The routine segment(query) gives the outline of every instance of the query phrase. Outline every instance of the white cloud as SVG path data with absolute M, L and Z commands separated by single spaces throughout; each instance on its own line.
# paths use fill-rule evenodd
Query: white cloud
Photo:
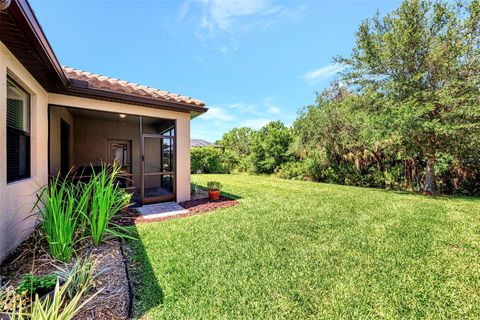
M 235 127 L 248 127 L 256 130 L 260 129 L 271 121 L 280 120 L 290 126 L 296 114 L 290 114 L 280 107 L 275 102 L 275 97 L 267 97 L 257 103 L 252 104 L 241 102 L 220 106 L 210 107 L 208 112 L 200 116 L 192 121 L 191 134 L 192 138 L 201 138 L 211 142 L 221 138 L 222 134 L 230 130 Z
M 259 116 L 267 114 L 280 114 L 281 112 L 280 107 L 276 106 L 273 101 L 273 98 L 267 96 L 261 103 L 255 104 L 248 104 L 241 102 L 235 103 L 228 106 L 229 109 L 233 109 L 237 112 L 243 114 L 250 114 Z
M 249 119 L 242 122 L 241 121 L 240 127 L 247 127 L 257 130 L 261 128 L 273 120 L 269 119 Z
M 200 26 L 207 29 L 218 28 L 224 30 L 229 30 L 232 26 L 234 20 L 239 17 L 245 16 L 249 16 L 261 13 L 262 12 L 267 12 L 271 7 L 270 1 L 266 0 L 195 0 L 195 2 L 201 5 L 204 9 L 204 11 Z
M 278 107 L 271 105 L 273 106 L 269 106 L 268 108 L 268 112 L 274 114 L 280 114 L 281 112 L 281 111 Z
M 270 97 L 268 97 L 264 99 L 263 104 L 268 113 L 273 114 L 279 114 L 281 113 L 281 109 L 277 106 L 274 103 L 272 98 Z
M 236 103 L 232 104 L 227 108 L 234 109 L 236 112 L 244 114 L 246 113 L 255 115 L 259 115 L 261 114 L 258 109 L 258 105 L 254 105 L 248 104 L 241 102 Z
M 331 64 L 321 68 L 305 73 L 303 77 L 309 84 L 313 84 L 321 80 L 323 80 L 344 70 L 343 66 L 339 64 Z
M 282 18 L 296 21 L 300 20 L 303 14 L 306 9 L 306 5 L 299 5 L 294 2 L 288 3 L 277 4 L 278 0 L 185 0 L 179 7 L 178 18 L 180 22 L 188 16 L 192 17 L 196 20 L 197 28 L 195 34 L 199 39 L 208 43 L 207 47 L 221 52 L 226 54 L 237 49 L 238 45 L 236 36 L 252 30 L 266 29 Z M 212 40 L 221 44 L 211 44 Z M 234 43 L 230 43 L 233 39 Z
M 191 7 L 191 2 L 189 1 L 185 1 L 180 5 L 178 13 L 178 18 L 180 21 L 188 15 L 190 11 Z
M 197 118 L 192 124 L 192 137 L 199 138 L 209 139 L 213 141 L 221 136 L 221 134 L 230 130 L 234 127 L 248 127 L 257 130 L 261 128 L 272 121 L 282 119 L 284 115 L 281 108 L 274 104 L 274 97 L 267 97 L 257 104 L 250 104 L 242 102 L 233 103 L 229 105 L 210 107 L 206 113 Z
M 225 112 L 222 108 L 216 107 L 210 107 L 209 109 L 201 118 L 205 120 L 229 121 L 234 119 L 234 117 L 233 116 Z

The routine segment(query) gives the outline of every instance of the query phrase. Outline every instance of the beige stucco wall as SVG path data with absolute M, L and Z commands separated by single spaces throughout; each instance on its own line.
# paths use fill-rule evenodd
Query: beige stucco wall
M 35 217 L 29 217 L 36 198 L 36 191 L 43 185 L 47 183 L 48 174 L 47 170 L 48 164 L 47 152 L 48 148 L 48 134 L 47 101 L 48 97 L 46 92 L 0 41 L 0 151 L 0 261 L 4 258 L 20 243 L 30 234 L 35 222 Z M 6 123 L 5 119 L 6 111 L 6 78 L 7 74 L 13 78 L 25 89 L 31 94 L 31 126 L 30 130 L 31 138 L 31 178 L 7 184 L 6 179 Z
M 119 103 L 62 95 L 49 93 L 48 98 L 49 103 L 53 105 L 72 107 L 111 112 L 127 114 L 128 115 L 139 115 L 157 118 L 162 118 L 176 120 L 176 130 L 177 152 L 176 162 L 177 174 L 176 178 L 177 186 L 177 201 L 184 201 L 190 199 L 190 114 L 186 113 L 170 111 Z M 77 159 L 79 147 L 75 144 L 74 149 L 74 158 Z M 75 135 L 79 133 L 78 123 L 74 123 L 74 128 Z M 135 151 L 132 140 L 132 155 Z M 132 168 L 136 165 L 132 162 Z

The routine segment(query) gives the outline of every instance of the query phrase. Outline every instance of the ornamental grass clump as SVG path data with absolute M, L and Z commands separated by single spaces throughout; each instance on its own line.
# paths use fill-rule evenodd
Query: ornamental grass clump
M 35 206 L 39 211 L 39 217 L 42 223 L 41 230 L 48 243 L 50 254 L 54 259 L 64 262 L 70 262 L 74 253 L 74 246 L 77 241 L 90 236 L 94 245 L 100 244 L 106 232 L 118 236 L 128 237 L 124 229 L 111 223 L 111 219 L 122 210 L 130 205 L 131 196 L 117 184 L 117 180 L 119 169 L 117 165 L 111 166 L 103 165 L 98 173 L 94 172 L 89 182 L 76 181 L 68 176 L 62 178 L 58 176 L 42 189 Z
M 13 312 L 16 312 L 24 308 L 26 308 L 30 301 L 26 291 L 22 292 L 23 293 L 18 293 L 15 287 L 7 284 L 0 287 L 0 319 L 3 319 L 2 316 L 6 317 L 8 315 Z
M 52 296 L 48 295 L 41 298 L 36 294 L 33 301 L 29 307 L 18 307 L 22 305 L 22 301 L 14 304 L 13 311 L 9 315 L 12 320 L 36 319 L 49 320 L 68 320 L 73 319 L 78 312 L 88 303 L 99 294 L 101 290 L 95 293 L 86 299 L 85 298 L 89 288 L 88 286 L 81 287 L 78 292 L 75 293 L 73 297 L 68 298 L 68 287 L 69 289 L 73 278 L 71 277 L 61 286 L 58 279 Z
M 67 263 L 71 260 L 74 250 L 75 234 L 77 230 L 77 226 L 79 221 L 79 213 L 76 209 L 77 202 L 75 188 L 73 188 L 66 178 L 62 180 L 58 175 L 51 183 L 42 190 L 35 205 L 39 210 L 39 217 L 42 222 L 41 229 L 48 243 L 50 253 L 53 258 Z
M 76 204 L 75 209 L 77 214 L 78 222 L 77 229 L 78 227 L 78 234 L 79 238 L 83 238 L 87 236 L 89 227 L 88 222 L 85 218 L 89 213 L 90 209 L 93 189 L 94 183 L 89 183 L 78 182 L 70 184 L 75 191 L 76 197 Z
M 121 189 L 116 180 L 120 169 L 117 165 L 110 166 L 102 165 L 100 172 L 94 174 L 89 183 L 92 184 L 92 195 L 91 204 L 88 213 L 84 215 L 88 223 L 93 244 L 96 246 L 100 244 L 106 231 L 117 236 L 123 236 L 119 233 L 114 229 L 122 229 L 118 226 L 114 226 L 115 228 L 110 228 L 111 224 L 111 219 L 122 210 L 127 208 L 130 204 L 131 196 L 125 190 Z
M 69 285 L 66 290 L 69 298 L 72 299 L 85 288 L 87 291 L 91 289 L 93 285 L 95 278 L 103 272 L 94 273 L 95 268 L 95 264 L 91 257 L 87 257 L 85 258 L 78 258 L 76 262 L 71 266 L 66 265 L 61 267 L 62 266 L 55 266 L 57 270 L 54 274 L 58 277 L 60 281 L 65 283 L 69 280 Z

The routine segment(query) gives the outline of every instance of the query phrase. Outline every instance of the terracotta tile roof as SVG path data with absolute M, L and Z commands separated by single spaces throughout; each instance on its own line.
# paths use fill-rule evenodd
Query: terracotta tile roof
M 67 77 L 68 78 L 87 82 L 89 88 L 112 91 L 122 93 L 156 99 L 162 101 L 175 102 L 184 104 L 188 104 L 201 107 L 205 106 L 204 102 L 193 98 L 141 85 L 113 78 L 76 69 L 64 66 L 63 69 Z

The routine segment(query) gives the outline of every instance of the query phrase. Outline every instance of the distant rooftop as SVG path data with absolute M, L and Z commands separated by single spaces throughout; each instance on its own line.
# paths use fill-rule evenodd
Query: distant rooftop
M 218 148 L 221 147 L 217 145 L 202 139 L 190 139 L 190 147 L 209 147 L 207 146 L 218 147 Z

